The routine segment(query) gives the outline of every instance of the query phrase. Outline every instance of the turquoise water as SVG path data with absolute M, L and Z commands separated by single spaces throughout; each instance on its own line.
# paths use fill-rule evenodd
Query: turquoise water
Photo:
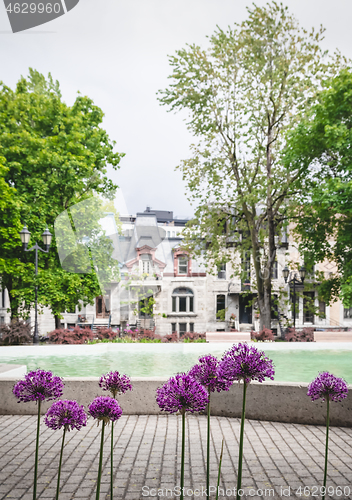
M 175 345 L 155 344 L 102 344 L 94 346 L 44 346 L 0 348 L 0 363 L 21 364 L 26 365 L 28 370 L 40 369 L 51 370 L 57 375 L 64 377 L 76 377 L 99 376 L 111 370 L 116 370 L 134 377 L 169 377 L 178 372 L 188 371 L 197 361 L 199 356 L 210 354 L 220 357 L 231 345 L 219 344 L 179 344 Z M 258 349 L 265 350 L 268 357 L 274 361 L 276 373 L 275 381 L 302 382 L 310 382 L 321 371 L 329 371 L 345 379 L 347 383 L 352 384 L 352 345 L 337 350 L 335 343 L 333 349 L 326 349 L 327 344 L 306 344 L 303 349 L 300 345 L 276 344 L 255 344 Z

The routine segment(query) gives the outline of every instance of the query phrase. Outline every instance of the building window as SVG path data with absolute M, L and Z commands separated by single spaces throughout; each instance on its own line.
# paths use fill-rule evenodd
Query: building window
M 319 301 L 319 317 L 323 319 L 326 318 L 326 303 L 323 301 Z
M 304 319 L 304 323 L 314 323 L 314 302 L 315 296 L 314 292 L 304 292 L 303 295 L 303 305 Z
M 273 264 L 272 273 L 271 278 L 274 279 L 278 279 L 278 263 L 276 259 Z
M 242 263 L 242 274 L 241 279 L 243 283 L 250 283 L 251 275 L 251 268 L 250 253 L 249 251 L 245 251 L 241 259 Z
M 224 263 L 219 266 L 218 267 L 218 279 L 226 279 L 226 263 Z
M 179 333 L 180 337 L 182 336 L 186 333 L 187 329 L 187 323 L 179 323 Z
M 183 256 L 180 256 L 178 259 L 178 274 L 187 274 L 188 270 L 188 261 L 187 257 Z
M 5 318 L 6 317 L 2 316 L 0 318 L 0 324 L 4 324 L 5 322 Z
M 172 296 L 172 312 L 182 312 L 186 313 L 190 312 L 194 312 L 194 299 L 192 290 L 188 288 L 180 287 L 173 290 Z
M 225 321 L 225 316 L 226 300 L 225 295 L 221 294 L 222 295 L 217 295 L 216 300 L 216 318 L 221 321 Z
M 171 330 L 172 334 L 173 332 L 177 332 L 177 327 L 176 323 L 171 323 Z
M 193 333 L 194 331 L 194 323 L 190 323 L 189 326 L 189 331 Z
M 278 319 L 279 315 L 278 314 L 278 297 L 276 294 L 272 296 L 271 305 L 271 319 L 273 320 Z
M 1 307 L 3 308 L 7 307 L 5 305 L 5 289 L 2 289 L 1 294 Z
M 352 308 L 344 308 L 344 318 L 347 319 L 351 319 L 352 317 Z
M 141 268 L 140 269 L 142 274 L 148 274 L 152 273 L 152 264 L 151 255 L 149 254 L 142 254 L 140 258 L 141 266 Z

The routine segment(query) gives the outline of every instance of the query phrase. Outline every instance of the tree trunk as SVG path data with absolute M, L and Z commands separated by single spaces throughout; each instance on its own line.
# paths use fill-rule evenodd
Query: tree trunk
M 59 329 L 62 328 L 61 323 L 61 318 L 58 316 L 60 315 L 54 314 L 55 322 L 55 329 Z

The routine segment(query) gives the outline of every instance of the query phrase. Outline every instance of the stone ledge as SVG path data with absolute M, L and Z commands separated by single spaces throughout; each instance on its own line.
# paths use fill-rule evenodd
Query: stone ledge
M 246 417 L 250 419 L 291 423 L 319 425 L 325 425 L 326 404 L 320 401 L 313 402 L 306 394 L 308 384 L 287 383 L 270 381 L 262 383 L 252 383 L 247 390 Z M 132 378 L 134 390 L 118 398 L 125 415 L 155 415 L 162 414 L 155 400 L 156 389 L 168 379 L 154 378 Z M 65 386 L 63 399 L 74 399 L 86 407 L 97 395 L 106 395 L 107 393 L 101 390 L 98 384 L 99 377 L 82 377 L 78 378 L 64 378 Z M 211 412 L 212 416 L 241 417 L 243 386 L 235 383 L 228 392 L 213 393 L 211 397 Z M 22 415 L 37 414 L 37 407 L 35 403 L 18 403 L 12 392 L 13 387 L 19 378 L 0 379 L 0 414 Z M 331 403 L 330 408 L 330 423 L 334 426 L 352 427 L 352 387 L 350 384 L 348 397 L 340 403 Z M 44 414 L 52 402 L 46 402 L 41 406 Z

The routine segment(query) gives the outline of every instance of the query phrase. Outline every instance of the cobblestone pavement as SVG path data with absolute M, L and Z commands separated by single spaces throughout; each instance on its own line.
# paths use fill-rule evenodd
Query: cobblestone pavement
M 255 421 L 247 420 L 245 426 L 243 481 L 243 497 L 256 499 L 306 498 L 305 494 L 320 499 L 319 489 L 323 480 L 325 427 Z M 179 484 L 181 433 L 181 416 L 121 416 L 114 428 L 115 448 L 114 460 L 115 464 L 114 499 L 139 500 L 146 498 L 179 498 L 173 488 Z M 32 500 L 36 416 L 0 416 L 0 499 Z M 98 465 L 98 457 L 100 442 L 100 429 L 91 418 L 82 430 L 68 432 L 63 459 L 60 500 L 78 499 L 94 500 Z M 236 485 L 236 476 L 238 453 L 239 419 L 220 417 L 211 417 L 211 484 L 215 489 L 217 478 L 217 465 L 223 438 L 224 450 L 219 498 L 235 498 L 233 490 Z M 329 463 L 327 484 L 329 488 L 326 499 L 352 499 L 352 428 L 331 427 L 330 432 Z M 189 415 L 187 419 L 185 482 L 185 499 L 207 498 L 201 493 L 205 485 L 206 417 Z M 62 432 L 49 430 L 41 421 L 38 484 L 38 499 L 54 499 Z M 109 500 L 110 430 L 106 426 L 102 481 L 100 500 Z

